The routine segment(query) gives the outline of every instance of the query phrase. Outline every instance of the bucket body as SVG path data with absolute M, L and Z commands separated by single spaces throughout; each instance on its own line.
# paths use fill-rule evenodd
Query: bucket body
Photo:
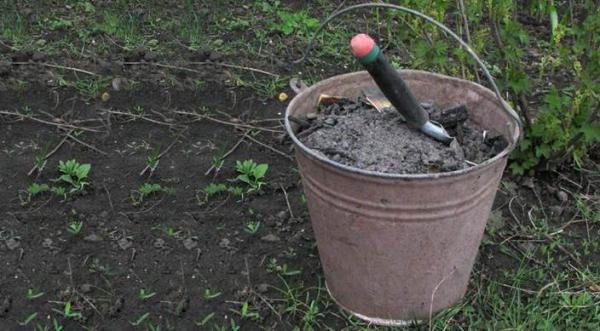
M 401 325 L 407 321 L 428 319 L 431 314 L 454 304 L 464 296 L 483 233 L 508 156 L 520 135 L 518 123 L 503 111 L 501 103 L 490 90 L 472 82 L 422 71 L 402 70 L 401 75 L 418 100 L 431 101 L 442 108 L 465 104 L 470 114 L 470 118 L 492 134 L 502 134 L 510 145 L 497 156 L 471 168 L 447 173 L 410 175 L 388 174 L 366 171 L 346 166 L 327 159 L 308 149 L 295 136 L 296 127 L 287 119 L 290 114 L 297 117 L 315 111 L 320 94 L 349 97 L 359 97 L 365 88 L 374 88 L 375 84 L 366 71 L 332 77 L 305 90 L 293 99 L 286 112 L 286 127 L 296 146 L 296 155 L 328 290 L 337 303 L 355 315 L 372 323 L 383 325 Z

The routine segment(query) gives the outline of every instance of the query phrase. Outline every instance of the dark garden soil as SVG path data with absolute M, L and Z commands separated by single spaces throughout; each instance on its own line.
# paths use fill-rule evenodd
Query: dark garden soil
M 158 66 L 155 53 L 139 50 L 118 59 L 83 58 L 77 61 L 54 59 L 46 63 L 61 63 L 102 75 L 90 77 L 89 73 L 45 66 L 46 55 L 33 52 L 13 52 L 0 46 L 0 51 L 9 55 L 0 61 L 0 330 L 31 330 L 33 324 L 21 326 L 26 317 L 35 312 L 37 321 L 48 326 L 55 317 L 67 330 L 145 330 L 149 321 L 165 330 L 212 330 L 213 324 L 228 326 L 233 318 L 242 330 L 294 330 L 295 325 L 303 325 L 303 313 L 288 310 L 295 305 L 289 294 L 307 304 L 315 300 L 327 325 L 341 331 L 349 322 L 323 291 L 323 278 L 300 181 L 289 140 L 285 139 L 282 121 L 286 104 L 273 96 L 265 98 L 249 88 L 237 87 L 232 73 L 215 66 L 204 66 L 188 71 Z M 489 225 L 495 235 L 484 239 L 472 279 L 474 285 L 494 275 L 514 271 L 518 262 L 499 243 L 525 256 L 530 244 L 513 235 L 535 206 L 547 214 L 548 223 L 557 228 L 567 224 L 565 233 L 583 237 L 586 230 L 584 223 L 566 223 L 576 215 L 572 195 L 565 198 L 565 190 L 595 192 L 596 185 L 565 170 L 559 177 L 517 179 L 506 176 L 498 193 Z M 56 185 L 58 162 L 73 159 L 91 165 L 89 184 L 81 194 L 64 199 L 47 192 L 26 201 L 26 189 L 33 183 Z M 211 183 L 236 184 L 235 161 L 249 159 L 270 165 L 261 192 L 238 197 L 224 193 L 207 199 L 201 190 Z M 131 193 L 145 183 L 157 183 L 173 192 L 152 195 L 139 205 L 132 204 Z M 178 61 L 218 61 L 219 54 L 209 51 L 188 53 L 169 64 L 178 65 Z M 160 163 L 154 172 L 145 170 L 148 156 L 160 152 Z M 477 163 L 498 151 L 493 144 L 486 154 L 472 156 L 465 150 L 466 159 Z M 248 302 L 260 318 L 239 316 L 244 302 Z M 50 155 L 43 171 L 32 171 L 36 157 Z M 75 88 L 61 85 L 59 77 L 88 84 Z M 78 235 L 66 231 L 70 222 L 83 222 Z M 227 154 L 220 170 L 213 169 L 215 156 Z M 261 222 L 255 235 L 245 230 L 250 221 Z M 60 316 L 69 301 L 76 316 Z M 444 169 L 444 156 L 433 164 L 439 172 Z M 556 260 L 564 264 L 570 256 L 560 253 Z M 342 153 L 324 153 L 329 156 L 344 161 Z M 121 51 L 116 45 L 106 52 L 112 56 Z M 380 118 L 395 118 L 392 112 Z M 266 62 L 256 67 L 269 68 Z M 140 297 L 143 288 L 147 298 Z
M 404 121 L 399 113 L 392 109 L 381 112 L 363 100 L 354 101 L 346 99 L 341 100 L 327 105 L 319 104 L 318 111 L 305 119 L 309 124 L 304 130 L 298 133 L 306 146 L 342 164 L 366 170 L 381 172 L 403 174 L 415 174 L 448 172 L 467 168 L 493 157 L 501 152 L 508 145 L 501 136 L 495 137 L 486 136 L 483 129 L 468 119 L 468 113 L 465 107 L 456 107 L 454 112 L 430 107 L 431 119 L 456 120 L 443 122 L 443 125 L 450 135 L 457 138 L 449 146 L 436 141 L 422 133 L 409 127 Z
M 39 121 L 11 115 L 0 115 L 0 266 L 0 330 L 19 330 L 17 322 L 31 312 L 38 312 L 41 319 L 63 310 L 64 302 L 71 301 L 74 310 L 83 314 L 83 321 L 64 318 L 65 330 L 76 330 L 78 325 L 96 326 L 98 330 L 129 330 L 136 319 L 148 312 L 156 323 L 174 326 L 176 330 L 198 329 L 196 322 L 215 312 L 214 323 L 226 316 L 240 317 L 233 310 L 240 311 L 242 301 L 267 310 L 260 312 L 266 319 L 258 322 L 240 322 L 243 330 L 256 329 L 256 324 L 282 331 L 287 328 L 259 298 L 266 293 L 277 293 L 270 285 L 280 285 L 277 274 L 283 264 L 300 271 L 307 282 L 318 283 L 319 265 L 299 186 L 299 179 L 289 155 L 289 146 L 279 145 L 283 128 L 280 122 L 285 105 L 273 99 L 266 101 L 244 91 L 227 92 L 219 78 L 202 91 L 168 89 L 145 82 L 139 89 L 123 91 L 108 90 L 110 101 L 86 100 L 72 90 L 36 86 L 21 92 L 1 91 L 2 111 L 19 113 Z M 26 205 L 22 205 L 18 195 L 34 182 L 54 185 L 59 160 L 70 159 L 91 164 L 90 183 L 83 194 L 63 199 L 47 193 L 35 197 Z M 223 182 L 236 177 L 235 160 L 251 159 L 270 166 L 262 193 L 245 196 L 244 201 L 223 195 L 200 205 L 205 196 L 198 192 L 212 182 Z M 175 191 L 171 194 L 158 194 L 139 206 L 133 206 L 129 195 L 143 183 L 158 183 Z M 248 135 L 225 161 L 221 171 L 203 175 L 211 166 L 213 156 L 236 145 L 244 134 Z M 146 159 L 153 149 L 166 151 L 152 177 L 139 175 L 146 165 Z M 43 172 L 28 174 L 34 163 L 35 155 L 52 151 L 57 146 L 61 146 L 51 156 Z M 261 221 L 259 231 L 253 235 L 244 231 L 245 224 L 252 220 Z M 66 232 L 70 221 L 83 221 L 82 231 L 76 235 Z M 27 300 L 26 292 L 31 288 L 45 293 L 42 300 Z M 196 112 L 210 108 L 209 119 L 174 112 Z M 145 300 L 138 297 L 142 287 L 157 294 Z M 256 142 L 272 145 L 285 152 L 281 155 Z M 220 294 L 213 299 L 205 298 L 206 289 Z M 135 106 L 145 112 L 130 115 Z

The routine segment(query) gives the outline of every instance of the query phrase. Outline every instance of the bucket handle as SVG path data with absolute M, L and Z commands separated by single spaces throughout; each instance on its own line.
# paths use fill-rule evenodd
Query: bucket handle
M 432 24 L 449 35 L 459 43 L 476 62 L 482 70 L 493 90 L 500 102 L 505 113 L 516 121 L 519 128 L 519 135 L 521 135 L 522 129 L 522 121 L 518 115 L 508 104 L 502 97 L 495 81 L 483 62 L 476 54 L 471 47 L 450 29 L 446 26 L 433 18 L 415 10 L 398 5 L 386 3 L 364 3 L 350 6 L 336 11 L 326 18 L 309 40 L 309 43 L 302 58 L 298 59 L 294 63 L 300 63 L 305 61 L 309 53 L 312 49 L 315 39 L 328 23 L 337 17 L 348 12 L 358 9 L 372 7 L 381 7 L 401 11 L 418 17 Z

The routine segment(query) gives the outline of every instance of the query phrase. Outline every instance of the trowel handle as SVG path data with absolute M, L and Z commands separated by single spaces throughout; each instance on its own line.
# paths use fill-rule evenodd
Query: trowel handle
M 387 3 L 365 3 L 346 7 L 335 12 L 328 17 L 315 32 L 311 38 L 302 58 L 293 62 L 298 63 L 303 62 L 312 48 L 315 39 L 319 34 L 332 20 L 341 15 L 351 11 L 363 8 L 384 8 L 396 10 L 404 12 L 420 18 L 434 25 L 439 29 L 443 31 L 449 36 L 456 40 L 463 48 L 476 62 L 486 77 L 506 114 L 512 118 L 517 122 L 517 128 L 513 128 L 513 139 L 515 142 L 519 140 L 522 132 L 522 122 L 519 116 L 503 98 L 493 78 L 489 72 L 486 66 L 466 42 L 464 41 L 450 29 L 443 24 L 432 18 L 422 13 L 412 9 L 398 5 Z
M 375 82 L 386 97 L 396 109 L 405 118 L 408 125 L 415 129 L 421 129 L 429 120 L 428 114 L 421 106 L 404 81 L 401 77 L 399 72 L 395 70 L 374 40 L 369 36 L 365 34 L 358 34 L 351 40 L 351 48 L 353 55 L 364 67 L 369 73 Z

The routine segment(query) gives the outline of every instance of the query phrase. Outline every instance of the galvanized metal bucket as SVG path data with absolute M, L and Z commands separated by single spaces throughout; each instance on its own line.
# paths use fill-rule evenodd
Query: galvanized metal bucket
M 380 325 L 404 325 L 412 321 L 429 319 L 433 314 L 456 303 L 464 296 L 483 233 L 508 156 L 520 137 L 521 127 L 515 112 L 494 92 L 474 82 L 423 71 L 402 70 L 401 74 L 411 90 L 419 100 L 432 101 L 443 109 L 464 104 L 469 111 L 471 119 L 491 133 L 500 134 L 509 142 L 508 147 L 495 157 L 468 169 L 438 174 L 390 174 L 363 170 L 343 165 L 324 157 L 303 145 L 296 137 L 297 126 L 289 121 L 289 116 L 300 117 L 316 109 L 318 97 L 322 94 L 350 97 L 359 97 L 362 91 L 376 86 L 367 72 L 363 71 L 332 77 L 302 90 L 291 102 L 286 110 L 285 123 L 287 131 L 296 146 L 296 155 L 329 294 L 338 304 L 361 319 Z

